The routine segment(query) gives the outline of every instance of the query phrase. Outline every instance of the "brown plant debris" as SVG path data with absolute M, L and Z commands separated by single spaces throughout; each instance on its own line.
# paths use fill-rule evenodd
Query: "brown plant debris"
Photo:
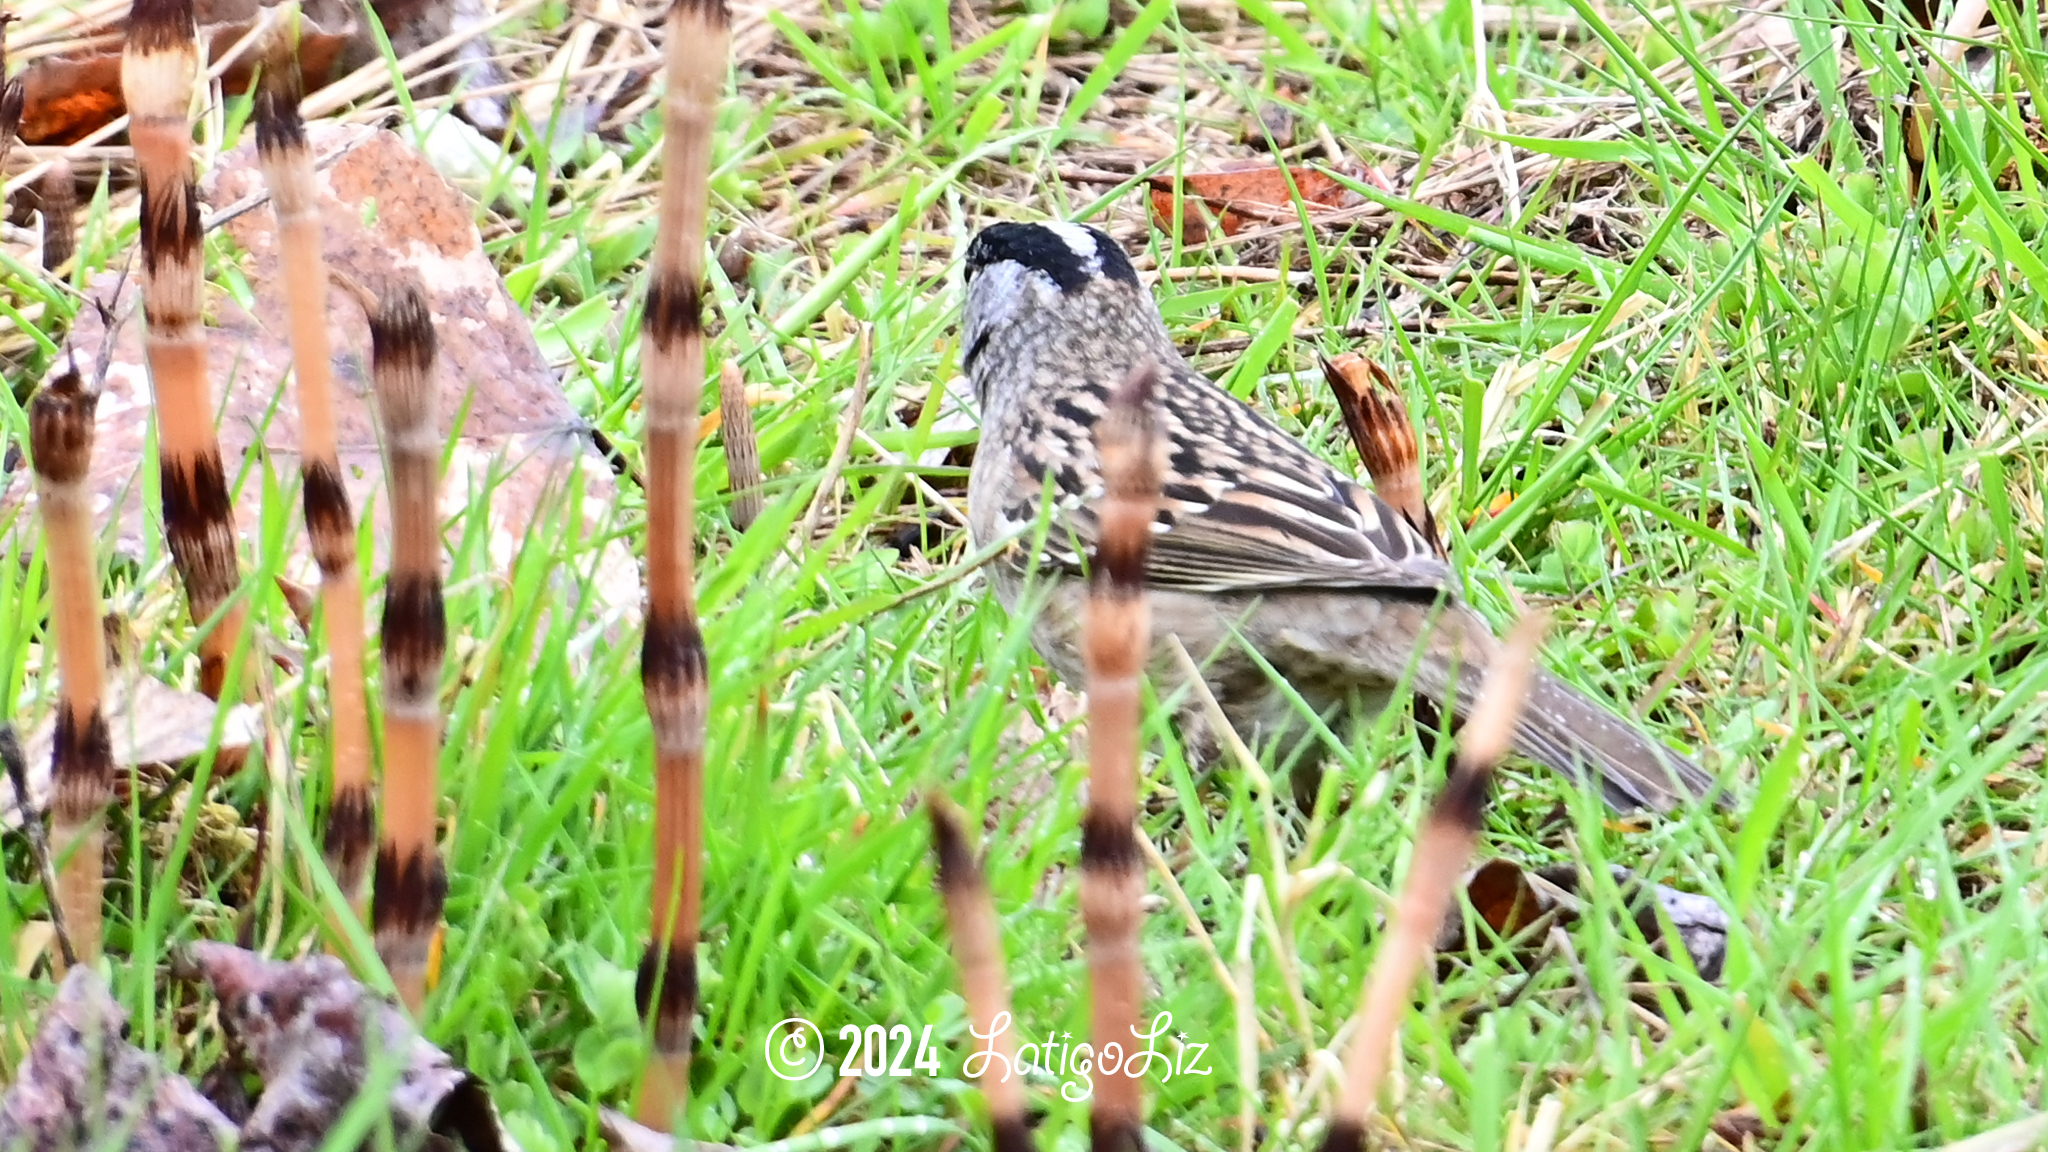
M 219 997 L 221 1021 L 263 1082 L 262 1091 L 241 1131 L 241 1148 L 287 1150 L 319 1148 L 365 1085 L 389 1083 L 388 1101 L 395 1145 L 404 1147 L 430 1134 L 448 1142 L 440 1146 L 494 1152 L 518 1147 L 502 1130 L 482 1085 L 416 1032 L 403 1012 L 350 977 L 342 960 L 324 954 L 289 962 L 272 961 L 231 945 L 207 942 L 190 948 L 191 963 Z
M 188 1152 L 237 1147 L 245 1152 L 306 1152 L 323 1147 L 355 1100 L 367 1090 L 384 1093 L 394 1146 L 517 1152 L 480 1083 L 415 1031 L 402 1011 L 349 976 L 342 962 L 325 954 L 282 963 L 230 945 L 207 942 L 194 945 L 185 957 L 189 973 L 203 979 L 219 998 L 218 1018 L 236 1050 L 227 1067 L 253 1069 L 262 1087 L 239 1127 L 189 1082 L 123 1039 L 127 1016 L 94 968 L 74 967 L 48 1008 L 15 1083 L 0 1098 L 0 1146 L 12 1152 L 62 1152 L 85 1147 L 122 1147 L 134 1152 Z
M 1312 214 L 1363 203 L 1362 199 L 1334 177 L 1309 167 L 1285 167 L 1261 161 L 1228 163 L 1212 171 L 1152 177 L 1149 182 L 1151 205 L 1156 225 L 1171 232 L 1177 200 L 1181 210 L 1181 239 L 1186 244 L 1199 244 L 1210 236 L 1208 218 L 1213 215 L 1224 236 L 1233 236 L 1254 225 L 1296 222 L 1297 203 Z
M 257 77 L 261 53 L 247 50 L 247 45 L 271 35 L 289 19 L 296 25 L 296 62 L 314 89 L 379 57 L 378 45 L 353 5 L 335 0 L 308 0 L 295 17 L 288 16 L 285 5 L 254 0 L 200 0 L 194 5 L 205 66 L 223 66 L 221 84 L 227 95 L 247 92 Z M 107 127 L 127 111 L 120 78 L 120 40 L 103 34 L 123 30 L 126 19 L 109 24 L 87 24 L 72 30 L 74 42 L 33 61 L 18 78 L 24 91 L 21 138 L 28 144 L 63 145 L 76 143 Z M 476 0 L 379 0 L 374 5 L 397 54 L 402 57 L 459 30 L 482 22 Z M 490 61 L 490 50 L 479 38 L 455 49 L 465 78 L 476 88 L 504 81 Z M 497 103 L 487 98 L 466 102 L 465 109 L 497 110 Z M 449 78 L 435 77 L 443 87 Z
M 1566 927 L 1575 922 L 1583 906 L 1578 894 L 1582 876 L 1571 865 L 1534 869 L 1501 858 L 1486 861 L 1466 879 L 1466 895 L 1473 909 L 1493 933 L 1509 940 L 1550 916 Z M 1671 941 L 1663 928 L 1666 920 L 1697 972 L 1708 981 L 1719 981 L 1726 961 L 1728 912 L 1709 897 L 1643 881 L 1624 867 L 1614 866 L 1611 873 L 1630 909 L 1633 920 L 1647 942 L 1668 952 Z M 1454 912 L 1442 925 L 1435 946 L 1444 951 L 1460 946 L 1465 932 L 1462 917 Z
M 439 175 L 425 157 L 391 133 L 358 125 L 308 124 L 306 140 L 316 162 L 316 197 L 329 267 L 360 283 L 382 284 L 400 260 L 419 272 L 442 343 L 438 380 L 441 410 L 466 415 L 448 462 L 442 512 L 454 516 L 488 483 L 491 561 L 508 565 L 538 523 L 557 513 L 564 490 L 580 492 L 581 504 L 570 513 L 594 521 L 608 515 L 617 486 L 537 345 L 528 321 L 482 248 L 470 202 Z M 201 189 L 239 250 L 256 307 L 245 311 L 227 294 L 208 289 L 204 330 L 213 395 L 225 397 L 218 433 L 228 474 L 235 475 L 250 451 L 268 452 L 279 471 L 297 472 L 301 427 L 295 405 L 280 397 L 292 359 L 275 216 L 266 208 L 254 142 L 222 156 Z M 143 461 L 151 392 L 143 366 L 133 279 L 116 270 L 93 278 L 87 293 L 108 305 L 113 333 L 96 309 L 82 310 L 70 338 L 81 364 L 107 358 L 89 486 L 97 506 L 113 519 L 116 552 L 142 556 L 146 522 L 136 473 Z M 335 435 L 342 478 L 351 506 L 366 511 L 378 566 L 390 534 L 384 499 L 373 499 L 384 473 L 369 400 L 367 321 L 353 299 L 337 287 L 328 293 L 327 312 L 335 373 Z M 596 583 L 607 606 L 626 611 L 638 600 L 638 577 L 624 546 L 612 545 L 599 566 Z M 309 583 L 317 572 L 303 534 L 293 534 L 289 576 Z M 262 502 L 247 498 L 233 502 L 239 532 L 257 532 Z M 30 495 L 19 473 L 0 495 L 0 512 Z
M 0 1146 L 15 1152 L 58 1152 L 110 1144 L 136 1152 L 193 1152 L 234 1146 L 235 1127 L 185 1079 L 165 1069 L 155 1057 L 127 1043 L 123 1036 L 127 1018 L 96 969 L 80 965 L 71 970 L 43 1018 L 14 1084 L 0 1097 Z M 125 1140 L 108 1140 L 116 1132 L 127 1132 Z
M 179 765 L 205 754 L 219 706 L 201 694 L 170 687 L 151 677 L 119 669 L 109 679 L 105 707 L 118 786 L 129 769 L 151 764 Z M 26 733 L 28 811 L 39 813 L 49 810 L 51 783 L 50 769 L 55 727 L 54 711 Z M 237 704 L 226 709 L 217 746 L 223 755 L 244 753 L 260 731 L 260 713 L 253 705 Z M 21 827 L 21 810 L 10 783 L 0 778 L 0 831 Z

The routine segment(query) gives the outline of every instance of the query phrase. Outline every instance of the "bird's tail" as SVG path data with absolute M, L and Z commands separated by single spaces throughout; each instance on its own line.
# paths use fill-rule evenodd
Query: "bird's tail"
M 1513 750 L 1573 779 L 1596 775 L 1608 803 L 1618 811 L 1654 810 L 1664 812 L 1711 797 L 1724 806 L 1730 801 L 1726 793 L 1716 794 L 1716 781 L 1690 758 L 1670 748 L 1616 711 L 1540 668 L 1534 674 L 1513 737 Z M 1461 604 L 1446 612 L 1434 612 L 1433 636 L 1413 673 L 1416 694 L 1448 707 L 1462 723 L 1476 705 L 1485 670 L 1499 654 L 1500 644 L 1484 620 Z
M 1675 751 L 1581 691 L 1548 672 L 1537 671 L 1513 737 L 1515 750 L 1573 778 L 1583 778 L 1589 770 L 1598 774 L 1607 802 L 1620 811 L 1647 809 L 1667 811 L 1714 794 L 1715 780 L 1691 759 Z

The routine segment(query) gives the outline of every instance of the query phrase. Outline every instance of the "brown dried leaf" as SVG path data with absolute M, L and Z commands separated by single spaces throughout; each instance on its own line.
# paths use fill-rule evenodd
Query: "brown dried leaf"
M 20 136 L 24 143 L 60 145 L 74 143 L 126 113 L 120 78 L 122 45 L 117 39 L 74 54 L 41 58 L 28 65 L 22 75 L 26 98 Z M 208 61 L 219 60 L 263 20 L 274 19 L 273 14 L 246 3 L 200 5 L 200 40 L 208 49 Z M 309 80 L 326 78 L 336 68 L 356 31 L 353 24 L 334 24 L 331 32 L 309 16 L 301 19 L 298 50 L 301 68 Z M 257 54 L 245 52 L 225 71 L 222 83 L 229 94 L 245 93 L 253 79 Z
M 103 709 L 109 720 L 115 767 L 123 769 L 149 764 L 181 764 L 201 755 L 208 748 L 218 704 L 201 694 L 171 687 L 149 676 L 117 673 L 109 678 Z M 38 813 L 47 811 L 50 798 L 54 711 L 29 733 L 24 750 L 30 809 Z M 261 715 L 255 706 L 245 704 L 229 706 L 223 719 L 219 747 L 226 754 L 245 752 L 261 730 Z M 0 828 L 12 830 L 21 827 L 21 810 L 9 781 L 0 777 Z
M 1557 905 L 1556 900 L 1532 885 L 1528 874 L 1519 866 L 1503 859 L 1496 858 L 1483 863 L 1467 881 L 1467 896 L 1474 908 L 1493 931 L 1504 939 L 1510 939 L 1529 927 Z
M 82 965 L 70 971 L 45 1015 L 15 1082 L 0 1099 L 0 1147 L 27 1152 L 47 1152 L 114 1145 L 136 1152 L 188 1152 L 235 1147 L 235 1127 L 185 1079 L 163 1068 L 153 1056 L 127 1043 L 123 1036 L 126 1016 L 95 969 Z M 109 1145 L 117 1132 L 127 1136 Z
M 764 482 L 759 461 L 758 443 L 751 410 L 747 401 L 745 383 L 737 366 L 729 360 L 722 363 L 720 379 L 720 412 L 724 418 L 722 441 L 732 499 L 730 517 L 735 530 L 744 531 L 760 516 L 763 506 L 762 486 Z
M 1728 1148 L 1740 1150 L 1764 1146 L 1772 1136 L 1772 1129 L 1766 1124 L 1753 1105 L 1746 1104 L 1717 1114 L 1710 1123 L 1710 1134 Z
M 482 1085 L 416 1032 L 403 1011 L 351 978 L 340 959 L 319 953 L 294 962 L 277 962 L 229 945 L 205 942 L 191 946 L 190 959 L 221 1000 L 221 1019 L 263 1081 L 263 1090 L 241 1132 L 242 1147 L 291 1152 L 318 1148 L 374 1073 L 395 1059 L 398 1069 L 388 1099 L 396 1143 L 403 1148 L 431 1132 L 477 1152 L 497 1152 L 518 1147 L 502 1130 Z
M 502 135 L 509 122 L 510 99 L 506 94 L 476 95 L 481 91 L 505 86 L 511 79 L 499 65 L 488 36 L 475 33 L 462 41 L 447 61 L 408 81 L 414 97 L 441 94 L 459 86 L 468 93 L 458 102 L 462 115 L 480 131 L 494 138 Z M 394 54 L 404 58 L 450 36 L 473 32 L 491 20 L 496 6 L 481 0 L 372 0 L 372 6 L 389 34 Z M 529 93 L 544 89 L 566 98 L 558 106 L 550 104 L 534 123 L 550 125 L 547 134 L 561 140 L 589 117 L 578 99 L 562 90 L 559 70 L 539 76 Z M 350 67 L 375 59 L 379 48 L 368 37 L 358 37 L 359 50 L 348 57 Z M 590 34 L 580 31 L 583 22 L 570 23 L 572 39 Z M 564 54 L 565 65 L 574 55 Z
M 1195 244 L 1207 238 L 1208 230 L 1203 210 L 1216 215 L 1224 235 L 1234 235 L 1252 225 L 1295 221 L 1297 201 L 1311 212 L 1351 207 L 1363 201 L 1331 175 L 1307 167 L 1283 167 L 1261 161 L 1231 163 L 1211 172 L 1155 176 L 1149 180 L 1152 209 L 1159 227 L 1170 229 L 1176 201 L 1183 201 L 1182 243 Z
M 208 942 L 192 946 L 188 959 L 220 998 L 220 1020 L 262 1082 L 261 1094 L 240 1129 L 192 1086 L 122 1038 L 126 1017 L 94 968 L 75 967 L 58 991 L 14 1085 L 0 1099 L 0 1147 L 36 1152 L 116 1145 L 137 1152 L 198 1152 L 210 1148 L 305 1152 L 322 1147 L 344 1113 L 374 1077 L 390 1084 L 387 1103 L 397 1144 L 409 1148 L 431 1134 L 438 1145 L 480 1152 L 517 1152 L 481 1085 L 415 1031 L 402 1010 L 352 979 L 339 959 L 319 954 L 294 962 L 272 961 L 231 945 Z M 127 1132 L 125 1142 L 106 1144 L 114 1132 Z
M 617 496 L 614 479 L 542 356 L 526 318 L 497 275 L 474 226 L 472 204 L 396 134 L 365 126 L 318 123 L 309 125 L 329 267 L 375 290 L 401 265 L 424 281 L 440 342 L 438 371 L 444 427 L 460 412 L 465 416 L 442 488 L 443 514 L 458 515 L 478 492 L 490 488 L 491 561 L 507 567 L 541 518 L 562 514 L 562 492 L 578 492 L 583 502 L 567 514 L 601 522 Z M 201 190 L 210 205 L 244 207 L 224 225 L 239 249 L 255 307 L 247 312 L 225 293 L 210 292 L 205 303 L 213 394 L 225 399 L 219 440 L 231 476 L 258 442 L 282 475 L 295 475 L 299 420 L 292 397 L 280 397 L 292 361 L 274 223 L 251 142 L 223 156 Z M 109 273 L 95 279 L 90 293 L 108 301 L 115 328 L 98 410 L 91 484 L 97 518 L 118 509 L 117 549 L 139 556 L 145 515 L 135 478 L 143 462 L 151 408 L 135 280 Z M 344 482 L 357 514 L 374 518 L 371 540 L 380 555 L 390 538 L 380 486 L 382 464 L 369 401 L 367 323 L 359 303 L 338 287 L 330 290 L 328 316 L 335 354 L 337 435 Z M 595 582 L 609 606 L 629 611 L 639 600 L 638 576 L 623 546 L 612 544 L 603 555 Z M 111 337 L 96 309 L 83 309 L 70 341 L 82 362 L 95 361 Z M 294 531 L 292 577 L 308 583 L 317 578 L 301 532 Z M 253 538 L 261 519 L 259 500 L 237 500 L 238 527 Z M 0 505 L 33 498 L 22 468 Z
M 1511 938 L 1555 910 L 1562 925 L 1569 926 L 1582 910 L 1577 897 L 1579 873 L 1572 865 L 1530 870 L 1509 860 L 1493 859 L 1480 866 L 1467 878 L 1467 896 L 1476 912 L 1502 938 Z M 1646 883 L 1621 866 L 1612 868 L 1612 877 L 1633 910 L 1633 919 L 1646 942 L 1669 947 L 1662 921 L 1666 919 L 1702 979 L 1719 981 L 1726 959 L 1729 914 L 1709 897 Z M 1454 912 L 1440 928 L 1436 948 L 1443 952 L 1463 945 L 1463 919 Z

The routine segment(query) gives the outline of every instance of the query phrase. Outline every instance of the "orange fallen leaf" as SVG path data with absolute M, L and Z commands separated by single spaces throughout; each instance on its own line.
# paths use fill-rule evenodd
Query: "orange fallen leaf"
M 721 410 L 713 409 L 707 413 L 701 418 L 696 437 L 697 442 L 700 446 L 704 443 L 723 425 L 723 414 Z
M 1512 492 L 1504 490 L 1493 498 L 1485 509 L 1475 513 L 1468 518 L 1464 526 L 1469 529 L 1483 519 L 1496 518 L 1505 512 L 1512 504 L 1515 498 Z
M 126 112 L 120 77 L 123 43 L 113 40 L 75 53 L 38 59 L 23 70 L 24 111 L 18 137 L 27 144 L 73 144 Z M 309 17 L 300 16 L 298 50 L 301 70 L 310 79 L 330 76 L 358 29 L 355 21 L 337 30 L 325 29 Z M 210 5 L 200 11 L 199 40 L 206 48 L 208 62 L 219 60 L 263 20 L 274 18 L 264 11 L 227 11 L 225 5 Z M 247 91 L 255 75 L 256 53 L 244 53 L 222 76 L 222 86 L 229 95 Z
M 430 939 L 426 973 L 426 987 L 430 992 L 438 986 L 442 973 L 445 944 L 446 923 L 437 925 Z
M 1522 868 L 1507 860 L 1496 858 L 1483 863 L 1467 882 L 1467 896 L 1474 909 L 1495 933 L 1503 939 L 1512 938 L 1533 924 L 1551 908 L 1553 902 L 1537 893 Z
M 1216 171 L 1155 176 L 1149 180 L 1152 209 L 1161 227 L 1170 228 L 1177 201 L 1182 206 L 1182 242 L 1193 244 L 1208 238 L 1207 214 L 1215 215 L 1224 235 L 1234 235 L 1251 225 L 1286 222 L 1296 219 L 1297 203 L 1312 212 L 1350 207 L 1362 200 L 1336 178 L 1320 170 L 1304 167 L 1288 167 L 1255 161 L 1228 165 Z

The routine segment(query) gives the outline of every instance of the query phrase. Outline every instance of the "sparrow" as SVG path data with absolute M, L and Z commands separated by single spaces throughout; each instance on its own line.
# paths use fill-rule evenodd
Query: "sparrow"
M 1155 402 L 1164 458 L 1161 495 L 1143 573 L 1155 625 L 1147 669 L 1165 694 L 1181 681 L 1172 641 L 1185 645 L 1234 730 L 1249 742 L 1305 754 L 1314 726 L 1294 697 L 1324 719 L 1352 723 L 1382 709 L 1401 682 L 1462 721 L 1502 645 L 1485 619 L 1463 602 L 1454 570 L 1416 523 L 1192 368 L 1180 355 L 1129 258 L 1108 235 L 1071 223 L 996 223 L 978 232 L 967 245 L 961 355 L 981 415 L 981 437 L 968 482 L 969 527 L 977 546 L 1014 541 L 988 568 L 992 591 L 1007 611 L 1017 612 L 1035 578 L 1044 598 L 1030 623 L 1033 647 L 1070 685 L 1085 683 L 1079 634 L 1103 484 L 1095 437 L 1113 389 L 1147 358 L 1161 368 Z M 1713 793 L 1715 782 L 1696 763 L 1554 674 L 1538 671 L 1513 734 L 1514 750 L 1574 779 L 1594 777 L 1615 809 L 1667 811 Z M 1190 707 L 1178 719 L 1184 739 L 1201 725 Z

